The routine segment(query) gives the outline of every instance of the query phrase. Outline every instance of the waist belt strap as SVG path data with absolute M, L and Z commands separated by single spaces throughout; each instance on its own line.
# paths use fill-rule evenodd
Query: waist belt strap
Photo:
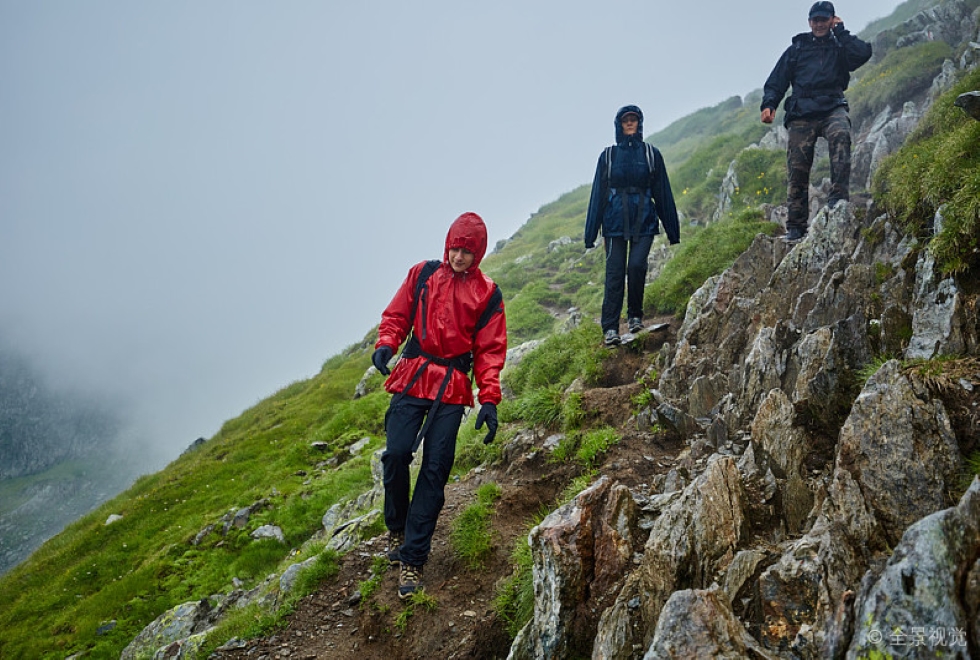
M 838 88 L 818 88 L 814 89 L 805 89 L 798 92 L 794 90 L 793 95 L 803 98 L 813 98 L 825 96 L 832 97 L 842 96 L 843 92 Z
M 417 338 L 413 335 L 406 344 L 401 357 L 408 358 L 423 357 L 424 361 L 419 367 L 403 391 L 397 394 L 392 402 L 392 406 L 412 388 L 431 363 L 446 367 L 446 374 L 441 384 L 432 406 L 426 415 L 426 419 L 415 440 L 412 447 L 412 454 L 416 452 L 428 431 L 435 414 L 441 405 L 444 394 L 455 370 L 459 370 L 468 373 L 472 367 L 473 356 L 470 352 L 450 358 L 443 358 L 428 353 L 422 350 Z
M 628 198 L 623 198 L 622 201 L 624 239 L 629 240 L 639 236 L 640 224 L 640 220 L 638 216 L 635 226 L 632 225 Z M 620 194 L 624 195 L 633 194 L 645 194 L 649 198 L 649 193 L 648 189 L 636 187 L 621 187 L 612 189 L 613 194 Z M 637 216 L 642 208 L 642 200 L 638 202 Z

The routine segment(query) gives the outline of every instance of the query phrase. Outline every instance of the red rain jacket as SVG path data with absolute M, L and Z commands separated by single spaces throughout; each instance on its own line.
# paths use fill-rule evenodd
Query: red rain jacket
M 425 262 L 421 262 L 411 268 L 406 278 L 383 313 L 376 348 L 388 345 L 394 352 L 408 336 L 412 328 L 423 352 L 442 358 L 451 358 L 473 352 L 473 370 L 481 403 L 499 404 L 501 397 L 499 374 L 504 365 L 507 347 L 506 324 L 503 306 L 474 337 L 474 330 L 494 291 L 495 283 L 478 269 L 487 249 L 487 232 L 482 218 L 474 213 L 464 213 L 455 220 L 448 231 L 442 263 L 427 280 L 428 293 L 426 303 L 417 305 L 415 319 L 409 319 L 414 301 L 417 281 Z M 435 400 L 448 368 L 431 362 L 425 371 L 406 394 L 413 397 Z M 401 357 L 384 386 L 389 393 L 399 393 L 403 391 L 424 361 L 424 357 L 407 358 Z M 445 403 L 474 406 L 472 387 L 469 375 L 456 369 L 441 400 Z M 448 262 L 449 249 L 460 247 L 472 252 L 475 258 L 472 267 L 463 273 L 455 273 Z

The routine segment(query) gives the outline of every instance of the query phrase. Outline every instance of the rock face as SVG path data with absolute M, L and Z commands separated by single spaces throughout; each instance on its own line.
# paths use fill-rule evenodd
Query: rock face
M 980 609 L 979 479 L 956 507 L 950 497 L 962 489 L 963 451 L 977 441 L 948 405 L 975 411 L 980 404 L 980 375 L 975 368 L 955 386 L 939 384 L 929 373 L 888 360 L 862 383 L 875 354 L 914 352 L 927 328 L 938 328 L 936 350 L 976 351 L 978 297 L 954 278 L 937 279 L 929 255 L 915 253 L 883 216 L 860 227 L 848 203 L 819 213 L 805 239 L 792 248 L 762 235 L 728 271 L 708 282 L 692 299 L 654 396 L 659 418 L 689 440 L 691 454 L 708 458 L 689 462 L 693 477 L 681 491 L 631 494 L 642 507 L 617 505 L 605 524 L 619 530 L 650 530 L 630 563 L 627 533 L 598 553 L 605 498 L 617 488 L 604 479 L 544 521 L 531 535 L 536 585 L 535 616 L 513 646 L 511 657 L 559 658 L 591 653 L 594 659 L 710 657 L 805 658 L 873 657 L 873 651 L 918 658 L 907 638 L 894 637 L 889 646 L 877 635 L 935 625 L 933 651 L 946 651 L 951 658 L 975 632 L 974 614 Z M 741 457 L 710 452 L 738 433 L 749 438 Z M 635 511 L 655 512 L 647 525 L 628 521 Z M 605 605 L 593 594 L 615 593 Z M 593 629 L 588 611 L 602 611 Z M 625 573 L 620 581 L 599 577 Z M 953 297 L 955 304 L 934 304 Z
M 531 535 L 536 585 L 535 618 L 514 643 L 511 657 L 572 657 L 589 653 L 596 659 L 711 657 L 803 658 L 922 657 L 911 642 L 932 634 L 930 657 L 965 657 L 975 640 L 980 597 L 979 481 L 953 506 L 962 487 L 963 453 L 977 442 L 974 422 L 963 423 L 962 411 L 980 407 L 980 375 L 974 367 L 954 385 L 892 359 L 867 376 L 877 354 L 930 357 L 940 354 L 975 355 L 979 325 L 975 283 L 936 277 L 933 259 L 904 240 L 884 216 L 860 224 L 850 203 L 819 211 L 806 238 L 794 247 L 761 235 L 730 269 L 710 280 L 691 299 L 674 348 L 663 352 L 664 367 L 650 412 L 690 444 L 692 478 L 681 491 L 631 494 L 637 502 L 657 501 L 647 537 L 631 563 L 615 552 L 603 560 L 594 548 L 601 507 L 583 505 L 601 492 L 615 492 L 615 484 L 600 482 L 572 505 L 553 514 Z M 600 575 L 626 571 L 621 582 L 603 582 L 600 590 L 616 594 L 606 606 L 596 601 Z M 710 453 L 735 436 L 748 438 L 741 456 Z M 602 609 L 595 629 L 583 609 Z M 581 641 L 595 630 L 591 647 Z

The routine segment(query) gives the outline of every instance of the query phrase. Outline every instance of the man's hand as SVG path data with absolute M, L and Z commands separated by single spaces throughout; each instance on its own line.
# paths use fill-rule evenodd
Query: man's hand
M 831 28 L 835 27 L 840 24 L 843 24 L 843 19 L 842 19 L 838 16 L 835 15 L 832 19 L 832 21 Z
M 770 124 L 774 121 L 775 115 L 775 110 L 771 108 L 766 108 L 762 110 L 761 119 L 762 123 L 766 124 Z
M 498 422 L 496 405 L 492 403 L 483 403 L 476 419 L 475 428 L 478 430 L 482 428 L 484 422 L 486 422 L 488 432 L 483 440 L 484 444 L 490 444 L 494 439 L 498 426 Z
M 393 350 L 387 346 L 381 346 L 373 353 L 372 362 L 375 367 L 382 375 L 387 376 L 391 373 L 387 365 L 393 354 Z

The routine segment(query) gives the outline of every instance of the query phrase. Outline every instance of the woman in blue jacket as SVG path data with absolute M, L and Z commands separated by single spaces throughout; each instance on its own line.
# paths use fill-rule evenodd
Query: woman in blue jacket
M 643 301 L 648 256 L 655 236 L 662 224 L 671 245 L 679 243 L 679 221 L 665 165 L 660 151 L 642 140 L 643 113 L 638 106 L 626 105 L 617 112 L 615 122 L 616 144 L 605 149 L 599 157 L 590 198 L 584 236 L 586 249 L 594 247 L 601 228 L 604 241 L 606 260 L 605 286 L 601 320 L 605 345 L 610 346 L 620 344 L 619 326 L 625 289 L 627 303 L 628 332 L 635 333 L 642 329 Z

